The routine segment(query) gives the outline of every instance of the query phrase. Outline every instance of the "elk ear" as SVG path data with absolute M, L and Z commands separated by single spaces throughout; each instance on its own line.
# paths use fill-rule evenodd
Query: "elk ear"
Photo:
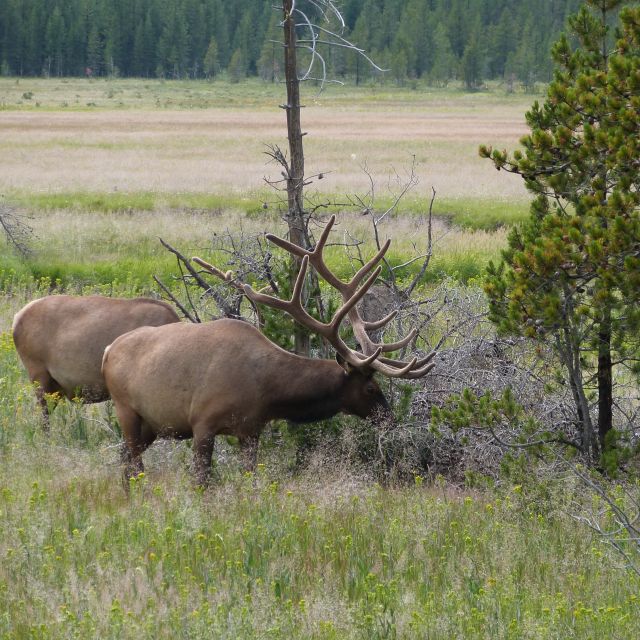
M 367 366 L 363 367 L 355 367 L 346 361 L 340 354 L 336 353 L 335 358 L 338 364 L 349 374 L 357 371 L 367 379 L 373 377 L 375 370 Z

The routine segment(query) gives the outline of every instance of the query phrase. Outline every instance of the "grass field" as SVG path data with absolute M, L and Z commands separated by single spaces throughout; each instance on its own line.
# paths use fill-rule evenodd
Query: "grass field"
M 286 145 L 281 85 L 250 84 L 241 87 L 220 83 L 203 83 L 68 80 L 63 82 L 4 79 L 0 79 L 0 189 L 29 203 L 44 204 L 47 196 L 64 193 L 71 202 L 76 194 L 99 194 L 107 199 L 112 193 L 123 202 L 122 192 L 131 195 L 134 209 L 138 194 L 149 193 L 158 198 L 198 194 L 264 199 L 263 178 L 278 171 L 266 165 L 265 144 Z M 308 176 L 323 172 L 327 176 L 309 189 L 334 194 L 365 192 L 370 186 L 361 166 L 366 163 L 377 182 L 380 196 L 384 196 L 389 175 L 405 172 L 415 155 L 421 182 L 413 196 L 429 197 L 434 186 L 443 205 L 437 208 L 444 214 L 456 211 L 456 205 L 473 212 L 475 200 L 501 204 L 503 212 L 527 199 L 520 180 L 495 172 L 490 163 L 478 158 L 477 145 L 484 143 L 513 148 L 526 130 L 523 115 L 533 96 L 509 96 L 502 92 L 467 94 L 451 90 L 329 89 L 319 95 L 309 86 L 303 116 Z
M 59 289 L 129 296 L 151 291 L 153 273 L 169 280 L 177 267 L 156 239 L 159 235 L 187 254 L 211 258 L 212 236 L 231 230 L 283 232 L 277 206 L 261 180 L 273 170 L 262 154 L 265 143 L 285 144 L 281 86 L 192 82 L 0 79 L 0 191 L 33 225 L 32 257 L 24 261 L 3 244 L 0 253 L 0 638 L 170 638 L 405 639 L 620 639 L 640 638 L 640 581 L 594 533 L 576 523 L 571 514 L 598 505 L 569 479 L 543 483 L 528 477 L 504 479 L 496 489 L 475 490 L 417 476 L 412 486 L 380 487 L 366 468 L 335 461 L 332 450 L 320 451 L 303 473 L 293 474 L 291 444 L 266 433 L 255 478 L 241 474 L 234 442 L 221 442 L 215 454 L 216 482 L 204 493 L 191 486 L 188 443 L 157 442 L 145 455 L 147 474 L 132 483 L 129 498 L 120 483 L 119 436 L 108 404 L 84 407 L 68 402 L 54 412 L 51 436 L 43 435 L 32 391 L 8 333 L 14 313 L 29 300 Z M 425 216 L 435 187 L 434 255 L 426 284 L 447 275 L 467 282 L 481 276 L 484 266 L 505 245 L 507 227 L 527 214 L 527 197 L 520 183 L 477 157 L 479 143 L 512 149 L 525 131 L 523 115 L 534 97 L 504 94 L 499 87 L 484 93 L 367 87 L 306 94 L 304 121 L 308 173 L 327 172 L 327 179 L 314 183 L 319 198 L 368 191 L 365 162 L 376 179 L 377 205 L 387 207 L 415 154 L 420 181 L 382 231 L 394 240 L 392 258 L 403 259 L 426 248 Z M 370 222 L 355 209 L 339 213 L 339 228 L 371 242 Z M 349 270 L 345 260 L 336 257 L 337 269 Z
M 0 425 L 4 433 L 0 448 L 0 638 L 272 638 L 357 639 L 386 638 L 479 639 L 588 639 L 632 640 L 640 633 L 638 579 L 618 566 L 619 560 L 595 535 L 575 524 L 570 515 L 584 498 L 570 482 L 550 493 L 534 485 L 507 485 L 498 492 L 477 492 L 436 485 L 427 487 L 418 477 L 413 488 L 382 488 L 360 474 L 329 464 L 314 464 L 306 474 L 291 477 L 282 465 L 282 453 L 265 447 L 256 479 L 241 475 L 234 450 L 225 444 L 217 450 L 217 483 L 202 494 L 191 486 L 187 473 L 188 446 L 171 443 L 154 445 L 147 455 L 147 476 L 133 482 L 129 498 L 121 488 L 115 438 L 104 425 L 104 414 L 71 406 L 56 416 L 51 437 L 45 438 L 35 424 L 30 390 L 20 385 L 6 336 L 2 348 L 4 373 Z
M 273 227 L 278 217 L 278 197 L 262 180 L 278 172 L 263 153 L 267 144 L 286 145 L 281 85 L 117 80 L 54 80 L 0 78 L 0 191 L 5 201 L 32 215 L 37 238 L 35 257 L 25 264 L 6 254 L 0 257 L 0 270 L 55 278 L 107 281 L 137 273 L 146 282 L 154 271 L 166 275 L 172 267 L 158 249 L 156 234 L 190 252 L 192 246 L 207 247 L 207 235 L 228 223 L 223 213 L 249 216 L 248 228 Z M 479 158 L 476 149 L 481 142 L 512 148 L 525 131 L 523 114 L 532 96 L 507 95 L 501 90 L 470 95 L 456 90 L 330 89 L 320 95 L 310 86 L 303 115 L 308 176 L 324 171 L 325 178 L 310 185 L 306 193 L 316 202 L 347 202 L 350 196 L 367 194 L 370 184 L 365 165 L 375 183 L 375 207 L 380 211 L 388 207 L 406 180 L 415 155 L 419 184 L 400 203 L 398 215 L 423 216 L 428 211 L 432 187 L 436 190 L 435 215 L 456 225 L 436 235 L 433 278 L 445 273 L 465 279 L 478 275 L 505 242 L 502 226 L 523 219 L 529 203 L 520 181 Z

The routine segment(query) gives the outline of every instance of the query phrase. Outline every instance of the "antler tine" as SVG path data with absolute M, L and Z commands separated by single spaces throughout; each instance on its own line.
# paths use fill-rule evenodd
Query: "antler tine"
M 372 368 L 386 376 L 395 378 L 414 379 L 422 377 L 435 367 L 435 363 L 430 363 L 423 367 L 419 368 L 417 367 L 418 363 L 415 357 L 408 363 L 400 363 L 405 365 L 404 367 L 400 368 L 385 365 L 383 361 L 379 360 L 372 363 Z
M 431 351 L 428 355 L 421 359 L 417 361 L 415 366 L 416 370 L 417 370 L 423 367 L 433 359 L 437 355 L 437 351 Z M 380 357 L 380 362 L 384 364 L 396 367 L 401 367 L 407 364 L 403 361 L 397 360 L 385 357 Z
M 213 265 L 196 256 L 192 257 L 192 261 L 196 263 L 212 274 L 221 279 L 229 283 L 232 279 L 233 272 L 231 271 L 224 272 Z
M 284 249 L 301 257 L 312 253 L 323 247 L 336 220 L 336 216 L 333 214 L 323 230 L 320 238 L 317 242 L 313 250 L 308 250 L 271 233 L 267 233 L 265 237 L 270 241 Z
M 412 371 L 417 361 L 417 357 L 413 357 L 412 360 L 405 364 L 405 366 L 401 368 L 390 367 L 378 362 L 373 362 L 371 366 L 377 371 L 387 376 L 396 378 L 405 377 Z
M 363 326 L 367 331 L 371 331 L 379 329 L 383 327 L 396 317 L 398 312 L 396 309 L 389 314 L 383 318 L 377 321 L 369 321 L 363 320 Z
M 367 279 L 357 291 L 345 301 L 341 307 L 336 312 L 330 324 L 333 325 L 338 326 L 347 314 L 355 310 L 355 306 L 367 292 L 376 280 L 382 268 L 378 267 Z M 376 347 L 380 346 L 383 351 L 384 349 L 384 345 L 376 345 Z
M 300 268 L 293 290 L 291 300 L 285 300 L 263 293 L 255 291 L 250 285 L 244 283 L 243 288 L 246 295 L 253 301 L 286 311 L 295 319 L 317 330 L 318 326 L 326 326 L 325 324 L 318 321 L 307 313 L 301 301 L 301 295 L 308 264 L 308 256 L 304 256 Z
M 373 267 L 379 263 L 386 253 L 391 243 L 390 239 L 387 240 L 377 253 L 364 265 L 361 267 L 348 284 L 343 283 L 343 287 L 348 291 L 352 290 L 357 286 L 359 282 Z
M 267 233 L 265 237 L 271 242 L 291 253 L 299 257 L 309 256 L 311 252 L 303 248 L 273 234 Z
M 369 356 L 365 358 L 359 359 L 359 366 L 367 366 L 371 365 L 374 361 L 378 359 L 382 351 L 383 350 L 379 347 L 374 353 Z
M 336 220 L 336 216 L 332 215 L 326 225 L 321 234 L 320 238 L 317 242 L 314 248 L 313 253 L 322 253 L 330 232 Z
M 436 366 L 435 363 L 432 363 L 420 369 L 415 369 L 401 376 L 405 379 L 417 379 L 423 377 Z
M 301 297 L 309 261 L 309 256 L 304 256 L 301 263 L 298 275 L 296 279 L 292 293 L 291 302 L 299 309 L 304 311 L 304 308 L 302 304 Z
M 417 329 L 412 328 L 410 332 L 402 339 L 393 343 L 377 343 L 382 347 L 382 351 L 386 353 L 395 351 L 403 348 L 409 344 L 413 340 L 417 334 Z

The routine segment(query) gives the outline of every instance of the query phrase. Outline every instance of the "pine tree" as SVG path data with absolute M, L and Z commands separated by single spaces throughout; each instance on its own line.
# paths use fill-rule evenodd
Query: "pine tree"
M 211 79 L 218 73 L 218 44 L 213 36 L 210 41 L 205 55 L 203 61 L 203 69 L 206 78 Z
M 145 77 L 147 68 L 146 61 L 146 57 L 144 35 L 144 21 L 140 21 L 136 27 L 135 31 L 133 51 L 132 70 L 135 75 L 141 77 Z
M 467 90 L 471 91 L 477 89 L 482 81 L 482 62 L 483 58 L 481 40 L 481 29 L 478 22 L 471 32 L 461 60 L 461 74 L 466 86 Z
M 527 21 L 517 49 L 508 59 L 506 69 L 508 74 L 513 74 L 522 85 L 526 92 L 533 92 L 535 89 L 535 83 L 537 79 L 537 71 L 540 66 L 536 64 L 535 51 L 534 32 L 531 21 Z
M 510 235 L 508 247 L 499 266 L 490 265 L 486 289 L 493 319 L 502 331 L 522 334 L 552 344 L 574 398 L 579 448 L 588 460 L 614 466 L 621 448 L 616 448 L 616 379 L 637 374 L 640 351 L 640 139 L 640 7 L 628 7 L 621 12 L 619 40 L 612 51 L 608 24 L 622 0 L 586 0 L 586 5 L 568 22 L 578 46 L 574 49 L 563 35 L 552 51 L 557 70 L 542 107 L 536 102 L 526 116 L 531 133 L 521 140 L 525 150 L 511 154 L 483 147 L 480 154 L 492 159 L 496 167 L 521 175 L 535 197 L 528 222 Z
M 244 55 L 242 50 L 238 48 L 234 52 L 229 63 L 228 70 L 230 81 L 236 83 L 245 78 L 246 74 L 246 64 Z
M 8 0 L 2 10 L 4 14 L 0 16 L 0 41 L 2 44 L 0 55 L 0 62 L 3 63 L 4 69 L 7 73 L 22 74 L 24 67 L 23 61 L 24 41 L 24 28 L 22 17 L 20 4 L 18 0 Z
M 48 74 L 62 75 L 65 40 L 65 25 L 60 9 L 56 6 L 48 20 L 45 35 L 45 45 L 48 63 Z
M 446 27 L 442 24 L 437 24 L 434 34 L 434 42 L 435 54 L 432 68 L 430 74 L 431 81 L 437 86 L 446 86 L 451 79 L 456 76 L 455 71 L 457 62 L 450 43 Z
M 257 64 L 258 75 L 264 80 L 270 82 L 275 82 L 282 72 L 281 66 L 282 60 L 281 29 L 279 15 L 273 10 L 264 41 Z
M 506 61 L 515 48 L 517 40 L 516 25 L 510 7 L 506 7 L 501 13 L 499 21 L 490 30 L 490 34 L 488 40 L 488 48 L 489 76 L 495 78 L 500 78 L 505 76 L 508 72 L 506 68 Z
M 186 0 L 185 16 L 189 43 L 189 59 L 188 63 L 191 77 L 196 78 L 203 74 L 203 70 L 202 63 L 210 43 L 210 37 L 207 33 L 206 15 L 204 5 L 198 0 Z
M 86 57 L 87 61 L 87 68 L 91 70 L 91 73 L 96 75 L 100 74 L 102 68 L 103 52 L 103 41 L 96 22 L 91 21 L 88 37 L 87 48 L 87 53 Z

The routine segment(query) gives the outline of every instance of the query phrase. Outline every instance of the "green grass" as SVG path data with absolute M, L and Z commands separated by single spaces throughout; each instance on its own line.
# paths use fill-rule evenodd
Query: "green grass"
M 524 222 L 529 214 L 529 203 L 525 201 L 508 202 L 500 199 L 489 200 L 469 199 L 445 199 L 434 205 L 437 215 L 449 219 L 451 223 L 465 229 L 491 231 L 501 227 L 508 227 Z
M 201 638 L 432 639 L 631 639 L 640 635 L 639 578 L 619 567 L 619 558 L 597 537 L 570 517 L 586 499 L 571 483 L 507 485 L 492 491 L 455 490 L 439 482 L 429 487 L 417 476 L 413 486 L 385 488 L 329 464 L 305 475 L 289 476 L 280 446 L 262 447 L 261 465 L 255 478 L 241 474 L 234 446 L 221 442 L 215 484 L 205 492 L 194 489 L 188 475 L 189 450 L 186 443 L 156 445 L 146 454 L 147 474 L 133 482 L 129 498 L 121 488 L 117 449 L 118 437 L 104 406 L 81 407 L 68 403 L 56 409 L 49 438 L 40 430 L 33 395 L 17 359 L 9 334 L 0 332 L 0 638 Z M 3 304 L 18 304 L 14 297 L 30 295 L 16 285 Z
M 245 83 L 241 85 L 220 81 L 178 81 L 127 79 L 98 79 L 66 78 L 54 82 L 40 78 L 0 78 L 0 110 L 72 110 L 81 111 L 101 109 L 158 108 L 181 108 L 188 109 L 227 106 L 241 107 L 245 106 L 258 107 L 267 105 L 281 90 L 280 85 L 270 85 L 255 81 Z
M 591 531 L 576 524 L 571 515 L 586 498 L 569 483 L 506 485 L 490 492 L 452 489 L 441 483 L 427 487 L 419 476 L 412 487 L 384 488 L 332 466 L 333 462 L 296 477 L 287 474 L 282 445 L 263 448 L 256 478 L 242 475 L 234 446 L 220 442 L 215 485 L 203 492 L 192 487 L 188 472 L 189 452 L 187 443 L 155 444 L 146 455 L 147 474 L 132 482 L 129 497 L 121 487 L 117 433 L 104 406 L 83 407 L 67 402 L 54 412 L 50 437 L 42 434 L 32 393 L 17 358 L 8 332 L 0 334 L 0 637 L 5 638 L 273 638 L 362 639 L 381 638 L 479 639 L 631 639 L 640 635 L 640 579 L 619 567 L 619 559 Z
M 34 235 L 31 241 L 32 254 L 24 260 L 9 250 L 0 254 L 0 284 L 16 278 L 48 279 L 61 285 L 77 287 L 127 282 L 136 284 L 137 289 L 152 289 L 154 274 L 169 282 L 178 273 L 175 258 L 160 245 L 160 236 L 187 256 L 200 255 L 223 266 L 227 257 L 211 251 L 213 236 L 226 232 L 256 234 L 266 231 L 285 232 L 279 213 L 273 209 L 263 210 L 260 194 L 245 197 L 198 194 L 111 193 L 22 194 L 14 199 L 22 209 L 30 211 Z M 435 205 L 434 254 L 424 282 L 436 282 L 447 276 L 465 282 L 482 275 L 489 260 L 497 259 L 504 242 L 504 231 L 494 225 L 491 215 L 507 215 L 504 209 L 484 207 L 482 203 L 463 202 L 459 204 L 450 202 Z M 419 220 L 425 221 L 428 205 L 418 199 L 408 199 L 380 231 L 394 238 L 389 258 L 397 265 L 422 252 L 426 243 L 426 225 L 416 226 Z M 371 226 L 368 218 L 352 212 L 341 214 L 342 228 L 348 228 L 356 237 L 369 238 L 366 244 L 371 245 Z M 333 258 L 333 265 L 346 278 L 351 268 L 343 251 Z M 471 216 L 471 211 L 476 211 L 475 224 L 464 228 L 448 227 L 462 216 Z M 420 261 L 407 268 L 406 277 L 420 268 Z M 487 224 L 479 223 L 483 215 Z
M 35 211 L 71 210 L 80 213 L 102 213 L 152 211 L 159 209 L 171 209 L 178 212 L 191 211 L 207 211 L 211 213 L 217 213 L 228 210 L 252 214 L 261 210 L 266 193 L 258 193 L 253 196 L 240 196 L 236 194 L 178 193 L 138 192 L 90 192 L 75 192 L 34 193 L 16 192 L 9 195 L 8 199 L 19 207 Z
M 67 192 L 37 193 L 15 192 L 8 195 L 7 200 L 25 209 L 42 211 L 69 210 L 88 213 L 102 213 L 148 211 L 167 208 L 176 211 L 204 211 L 215 213 L 234 211 L 250 215 L 264 215 L 262 204 L 273 199 L 272 193 L 265 190 L 257 190 L 242 197 L 233 192 L 212 194 L 202 193 L 116 192 Z M 409 195 L 400 202 L 397 213 L 425 217 L 432 207 L 435 218 L 442 218 L 463 229 L 491 231 L 503 226 L 510 226 L 523 222 L 529 213 L 529 204 L 525 201 L 508 202 L 498 199 L 436 198 L 432 205 L 429 199 Z M 376 202 L 376 211 L 383 212 L 393 204 L 391 197 L 379 197 Z M 322 194 L 323 201 L 341 203 L 345 198 L 339 194 Z M 340 211 L 342 206 L 327 207 L 327 212 Z
M 116 79 L 98 78 L 94 79 L 76 78 L 53 79 L 0 77 L 0 110 L 73 110 L 80 111 L 106 109 L 165 108 L 192 109 L 229 107 L 238 108 L 270 108 L 283 98 L 283 85 L 279 83 L 269 84 L 256 79 L 250 79 L 241 83 L 231 83 L 224 79 L 217 79 L 211 82 L 202 80 Z M 421 105 L 425 103 L 435 103 L 453 98 L 461 104 L 473 102 L 490 108 L 507 104 L 531 103 L 537 94 L 506 93 L 501 85 L 492 83 L 487 91 L 468 93 L 455 83 L 446 88 L 430 87 L 422 83 L 401 87 L 390 82 L 386 84 L 371 83 L 358 87 L 347 85 L 338 89 L 329 85 L 321 92 L 320 87 L 307 83 L 304 87 L 305 103 L 321 102 L 337 105 L 350 105 L 356 102 L 366 105 L 391 108 L 400 101 L 409 105 Z

